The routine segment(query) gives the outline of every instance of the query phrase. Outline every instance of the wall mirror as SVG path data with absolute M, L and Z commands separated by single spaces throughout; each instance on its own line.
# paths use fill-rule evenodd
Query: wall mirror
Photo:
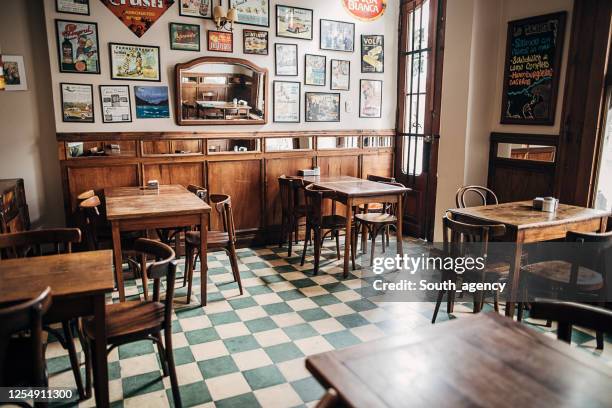
M 176 65 L 176 103 L 177 121 L 179 125 L 263 124 L 267 123 L 267 92 L 268 70 L 243 59 L 220 57 L 202 57 L 186 63 Z
M 556 148 L 555 146 L 538 145 L 503 143 L 499 143 L 497 149 L 497 157 L 502 158 L 506 158 L 520 160 L 542 161 L 547 162 L 555 162 Z

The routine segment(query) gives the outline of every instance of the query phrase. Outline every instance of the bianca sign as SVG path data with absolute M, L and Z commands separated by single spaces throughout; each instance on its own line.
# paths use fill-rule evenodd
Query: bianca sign
M 360 20 L 365 21 L 372 21 L 377 19 L 384 14 L 387 4 L 387 0 L 341 0 L 344 7 L 348 13 Z

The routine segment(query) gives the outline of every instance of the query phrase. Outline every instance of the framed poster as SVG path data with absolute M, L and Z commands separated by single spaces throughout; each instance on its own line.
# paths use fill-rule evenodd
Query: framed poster
M 309 9 L 280 5 L 276 5 L 276 36 L 298 39 L 313 40 L 313 10 Z
M 340 93 L 307 92 L 305 94 L 305 122 L 340 122 Z
M 196 51 L 200 51 L 200 26 L 196 24 L 172 23 L 169 24 L 170 42 L 170 46 L 172 50 Z
M 273 121 L 280 123 L 300 123 L 300 110 L 301 88 L 300 82 L 278 81 L 273 81 Z
M 93 89 L 93 85 L 89 84 L 60 83 L 61 91 L 62 118 L 63 122 L 71 122 L 94 123 L 94 112 Z
M 360 84 L 359 116 L 362 118 L 381 118 L 382 114 L 382 80 L 377 80 L 361 79 Z
M 361 73 L 384 73 L 384 35 L 361 35 Z
M 115 123 L 132 122 L 131 105 L 129 89 L 129 85 L 100 85 L 99 87 L 100 93 L 102 116 L 103 123 Z
M 55 0 L 56 6 L 56 11 L 59 13 L 75 14 L 82 15 L 90 15 L 89 0 Z
M 164 0 L 144 1 L 140 0 L 136 1 L 132 0 L 128 1 L 124 0 L 101 0 L 104 5 L 131 31 L 139 38 L 143 36 L 170 7 L 174 4 L 174 0 Z
M 244 29 L 243 32 L 243 52 L 246 54 L 264 55 L 268 55 L 269 51 L 269 42 L 268 37 L 269 35 L 267 31 L 263 31 Z
M 2 61 L 5 83 L 5 91 L 22 91 L 27 90 L 27 80 L 23 56 L 9 55 L 2 55 Z
M 322 86 L 326 86 L 326 56 L 320 55 L 305 54 L 304 85 Z
M 291 44 L 275 43 L 275 74 L 278 76 L 298 76 L 298 65 L 297 60 L 298 48 L 296 44 Z
M 236 23 L 241 24 L 265 27 L 269 27 L 270 17 L 270 0 L 229 0 L 228 8 L 235 8 L 237 11 Z
M 213 6 L 212 1 L 214 0 L 179 0 L 179 14 L 180 16 L 212 19 Z
M 55 19 L 59 64 L 59 71 L 65 73 L 79 73 L 100 74 L 100 69 L 97 23 L 64 20 Z
M 168 87 L 166 86 L 134 86 L 134 90 L 136 109 L 136 117 L 140 119 L 161 118 L 170 118 L 169 108 Z
M 111 69 L 111 79 L 120 80 L 161 81 L 160 72 L 160 66 L 159 47 L 155 46 L 113 43 L 109 43 L 109 50 Z
M 208 30 L 207 34 L 208 38 L 208 51 L 213 51 L 231 53 L 233 52 L 233 33 L 229 32 Z
M 332 20 L 320 19 L 320 49 L 327 50 L 349 52 L 354 52 L 355 28 L 355 24 L 353 23 Z
M 331 78 L 330 90 L 344 90 L 350 90 L 350 61 L 344 60 L 336 60 L 332 59 L 330 64 Z
M 566 12 L 550 14 L 512 21 L 508 23 L 501 115 L 500 123 L 505 124 L 538 125 L 553 125 L 554 123 L 565 31 Z

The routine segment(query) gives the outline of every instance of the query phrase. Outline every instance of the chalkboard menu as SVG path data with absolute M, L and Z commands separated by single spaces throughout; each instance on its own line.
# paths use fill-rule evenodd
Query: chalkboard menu
M 553 125 L 555 113 L 566 18 L 566 12 L 557 13 L 539 16 L 509 22 L 508 26 L 501 119 L 501 124 L 544 125 Z

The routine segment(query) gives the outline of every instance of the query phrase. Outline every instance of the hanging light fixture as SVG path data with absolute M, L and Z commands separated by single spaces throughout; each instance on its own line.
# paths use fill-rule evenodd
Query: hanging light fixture
M 213 18 L 215 23 L 218 30 L 222 30 L 233 31 L 233 24 L 237 18 L 237 10 L 233 7 L 229 9 L 226 13 L 224 8 L 220 5 L 215 6 L 213 10 Z

